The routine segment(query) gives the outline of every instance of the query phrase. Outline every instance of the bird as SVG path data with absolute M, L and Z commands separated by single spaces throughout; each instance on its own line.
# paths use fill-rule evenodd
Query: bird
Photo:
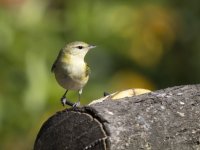
M 89 50 L 94 48 L 96 47 L 95 45 L 91 45 L 81 41 L 77 41 L 66 44 L 60 51 L 56 59 L 51 68 L 51 72 L 53 72 L 58 83 L 58 84 L 66 90 L 61 99 L 62 106 L 67 105 L 74 107 L 78 107 L 80 104 L 80 100 L 83 88 L 86 84 L 88 82 L 90 71 L 90 69 L 84 59 Z M 66 95 L 68 91 L 69 90 L 78 91 L 78 100 L 75 104 L 67 100 Z

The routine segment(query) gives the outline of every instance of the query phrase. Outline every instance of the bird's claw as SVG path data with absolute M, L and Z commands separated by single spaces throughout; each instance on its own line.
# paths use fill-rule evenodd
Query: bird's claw
M 77 103 L 74 103 L 72 107 L 74 108 L 80 106 L 80 102 L 75 102 Z
M 65 97 L 62 97 L 61 100 L 61 104 L 64 106 L 66 104 L 67 100 Z
M 61 99 L 61 103 L 64 107 L 66 105 L 76 108 L 74 107 L 78 107 L 80 104 L 80 102 L 76 103 L 71 103 L 73 102 L 68 101 L 66 97 L 62 97 Z

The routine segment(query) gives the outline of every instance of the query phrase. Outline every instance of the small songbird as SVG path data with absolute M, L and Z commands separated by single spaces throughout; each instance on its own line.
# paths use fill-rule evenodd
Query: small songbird
M 80 42 L 76 41 L 68 44 L 63 48 L 60 51 L 57 57 L 57 58 L 52 66 L 51 70 L 55 75 L 55 77 L 60 86 L 67 90 L 66 91 L 62 97 L 60 102 L 64 105 L 69 105 L 73 107 L 76 107 L 80 105 L 80 95 L 81 97 L 83 87 L 85 86 L 89 78 L 90 69 L 86 62 L 85 64 L 84 58 L 87 53 L 90 49 L 97 47 L 93 45 L 90 45 L 84 42 Z M 66 93 L 67 95 L 68 90 L 77 90 L 79 94 L 78 98 L 78 102 L 74 103 L 69 102 L 66 98 Z

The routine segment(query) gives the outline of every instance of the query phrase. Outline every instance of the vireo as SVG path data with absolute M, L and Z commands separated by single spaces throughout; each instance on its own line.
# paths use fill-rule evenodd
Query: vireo
M 82 90 L 89 78 L 90 69 L 86 62 L 85 64 L 84 58 L 87 53 L 90 49 L 94 48 L 97 46 L 90 45 L 84 42 L 80 42 L 76 41 L 78 42 L 73 42 L 68 44 L 63 48 L 60 51 L 57 57 L 57 58 L 52 66 L 51 70 L 55 75 L 55 77 L 57 81 L 66 91 L 62 97 L 60 102 L 64 105 L 69 105 L 75 107 L 80 105 L 80 97 L 82 93 Z M 78 102 L 74 103 L 74 104 L 70 102 L 66 99 L 66 95 L 68 91 L 69 90 L 77 90 L 79 94 L 78 98 Z

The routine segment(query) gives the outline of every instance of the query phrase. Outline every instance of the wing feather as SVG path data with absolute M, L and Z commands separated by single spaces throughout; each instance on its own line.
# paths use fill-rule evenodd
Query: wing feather
M 89 68 L 88 64 L 86 64 L 86 74 L 84 75 L 88 76 L 91 72 L 90 67 Z
M 62 49 L 61 49 L 56 59 L 51 68 L 51 72 L 54 72 L 55 69 L 58 61 L 61 56 L 62 52 Z

